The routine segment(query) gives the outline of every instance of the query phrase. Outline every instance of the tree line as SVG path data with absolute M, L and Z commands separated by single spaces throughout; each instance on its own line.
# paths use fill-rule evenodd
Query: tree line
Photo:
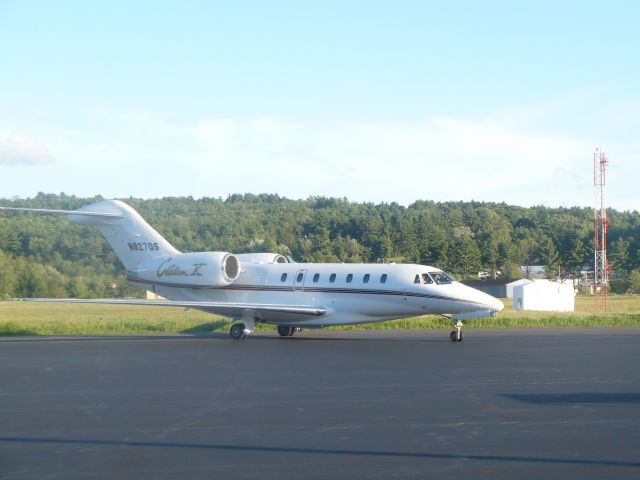
M 278 252 L 301 262 L 400 262 L 434 265 L 461 278 L 476 278 L 481 270 L 489 277 L 522 278 L 521 266 L 543 265 L 548 278 L 577 278 L 584 267 L 593 268 L 593 211 L 589 208 L 518 207 L 502 203 L 417 201 L 407 207 L 394 203 L 359 203 L 337 198 L 313 197 L 303 200 L 292 200 L 273 194 L 236 194 L 225 198 L 172 197 L 159 199 L 122 199 L 137 210 L 156 230 L 181 251 Z M 113 252 L 95 228 L 69 224 L 65 217 L 3 212 L 0 216 L 0 297 L 44 296 L 101 297 L 140 295 L 144 292 L 124 282 L 124 269 Z M 614 291 L 640 290 L 640 216 L 638 212 L 609 210 L 609 249 Z M 40 193 L 31 199 L 0 200 L 0 206 L 64 209 L 74 209 L 102 199 Z

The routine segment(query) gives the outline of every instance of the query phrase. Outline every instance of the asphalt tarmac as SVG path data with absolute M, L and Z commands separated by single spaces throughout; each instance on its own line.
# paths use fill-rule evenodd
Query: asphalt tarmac
M 91 478 L 253 479 L 366 478 L 574 478 L 587 479 L 640 478 L 640 328 L 604 329 L 466 330 L 464 343 L 449 343 L 447 331 L 305 331 L 292 338 L 278 338 L 275 333 L 258 333 L 243 341 L 233 341 L 226 335 L 194 336 L 0 337 L 0 479 Z

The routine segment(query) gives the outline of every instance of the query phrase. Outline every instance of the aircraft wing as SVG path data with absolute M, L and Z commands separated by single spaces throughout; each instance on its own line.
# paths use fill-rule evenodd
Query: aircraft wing
M 171 307 L 191 308 L 213 312 L 228 316 L 236 317 L 240 317 L 253 312 L 261 316 L 273 316 L 273 314 L 284 314 L 296 316 L 318 317 L 324 315 L 329 312 L 326 308 L 319 306 L 241 303 L 219 302 L 181 301 L 139 300 L 99 299 L 67 299 L 45 298 L 22 298 L 17 301 L 35 302 L 76 303 L 107 304 Z

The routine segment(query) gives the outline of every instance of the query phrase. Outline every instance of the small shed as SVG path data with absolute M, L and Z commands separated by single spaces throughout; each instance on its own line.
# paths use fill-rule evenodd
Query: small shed
M 514 287 L 513 292 L 513 299 L 512 306 L 513 310 L 563 311 L 574 311 L 574 301 L 575 293 L 572 286 L 544 280 L 537 281 L 520 285 Z
M 512 299 L 513 297 L 513 291 L 516 286 L 528 284 L 533 282 L 534 281 L 526 278 L 521 278 L 523 279 L 516 280 L 511 282 L 506 285 L 506 298 Z

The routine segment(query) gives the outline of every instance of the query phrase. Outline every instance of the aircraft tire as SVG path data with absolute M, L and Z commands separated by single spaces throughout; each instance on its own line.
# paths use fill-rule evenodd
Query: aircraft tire
M 230 336 L 235 340 L 246 338 L 246 335 L 244 334 L 245 326 L 243 323 L 236 323 L 231 326 L 230 331 Z
M 457 336 L 455 331 L 452 331 L 450 335 L 450 338 L 451 342 L 457 342 Z
M 292 333 L 293 329 L 292 328 L 280 325 L 277 328 L 278 334 L 283 337 L 291 336 L 294 334 Z

